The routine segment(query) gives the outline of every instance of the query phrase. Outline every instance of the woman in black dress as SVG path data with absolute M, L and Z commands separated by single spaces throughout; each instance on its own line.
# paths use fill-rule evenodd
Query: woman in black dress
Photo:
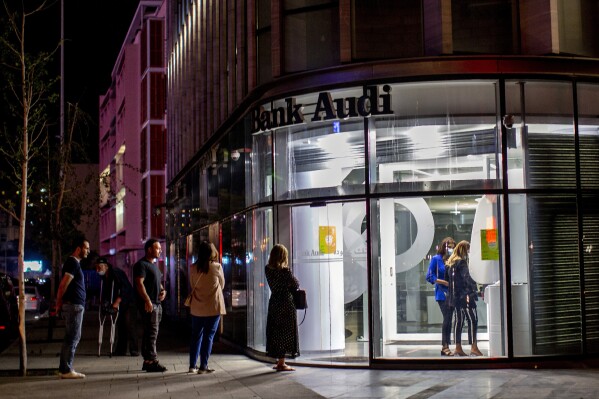
M 299 355 L 299 346 L 297 316 L 291 293 L 299 288 L 299 282 L 293 275 L 288 265 L 288 252 L 284 245 L 276 244 L 271 251 L 268 263 L 265 268 L 265 274 L 271 293 L 269 301 L 266 331 L 266 353 L 271 357 L 278 359 L 277 363 L 273 368 L 278 371 L 295 371 L 284 362 L 286 357 L 294 358 Z

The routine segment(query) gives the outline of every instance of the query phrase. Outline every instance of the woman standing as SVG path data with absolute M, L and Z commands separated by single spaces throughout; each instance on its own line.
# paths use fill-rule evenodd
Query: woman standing
M 221 315 L 226 314 L 223 293 L 223 288 L 225 284 L 222 266 L 217 262 L 219 254 L 213 244 L 206 242 L 202 242 L 199 247 L 198 259 L 190 268 L 189 275 L 192 288 L 192 296 L 190 310 L 192 317 L 192 327 L 190 349 L 189 373 L 201 374 L 214 372 L 214 370 L 208 367 L 208 361 L 212 348 L 214 336 L 218 327 Z M 198 356 L 200 360 L 199 369 L 197 365 Z
M 454 356 L 467 356 L 462 348 L 461 341 L 461 334 L 465 319 L 468 322 L 469 336 L 472 340 L 471 347 L 471 356 L 483 356 L 477 345 L 477 329 L 478 323 L 476 302 L 478 298 L 476 282 L 471 277 L 469 273 L 468 262 L 468 256 L 470 245 L 468 241 L 460 241 L 456 246 L 453 252 L 446 262 L 448 269 L 448 284 L 449 282 L 448 300 L 450 305 L 455 307 L 456 320 L 454 336 L 456 344 Z
M 452 356 L 453 354 L 449 348 L 452 323 L 453 307 L 449 306 L 447 299 L 448 289 L 448 284 L 446 274 L 445 262 L 451 254 L 455 246 L 455 242 L 452 237 L 447 237 L 442 240 L 437 249 L 437 254 L 431 259 L 426 278 L 428 282 L 435 285 L 435 298 L 441 311 L 443 317 L 442 330 L 442 345 L 441 356 Z
M 265 274 L 271 293 L 269 301 L 266 331 L 266 353 L 271 357 L 278 359 L 277 363 L 273 368 L 277 371 L 295 371 L 285 363 L 285 357 L 293 358 L 299 355 L 299 346 L 297 316 L 291 293 L 299 288 L 299 282 L 293 275 L 288 266 L 288 252 L 284 245 L 276 244 L 271 250 L 268 262 L 265 268 Z

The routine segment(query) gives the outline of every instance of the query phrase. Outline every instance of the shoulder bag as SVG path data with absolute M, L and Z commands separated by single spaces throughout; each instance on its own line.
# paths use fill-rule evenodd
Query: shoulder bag
M 199 275 L 192 289 L 186 298 L 184 302 L 184 306 L 186 307 L 190 307 L 193 295 L 193 293 L 197 284 L 199 280 L 200 276 Z

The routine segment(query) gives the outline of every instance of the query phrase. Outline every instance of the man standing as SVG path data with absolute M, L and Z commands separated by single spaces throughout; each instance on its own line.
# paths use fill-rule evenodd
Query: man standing
M 134 301 L 134 292 L 131 284 L 124 271 L 114 267 L 103 257 L 99 257 L 96 262 L 96 271 L 101 276 L 102 282 L 102 296 L 100 299 L 104 311 L 108 310 L 112 313 L 118 313 L 116 324 L 117 335 L 116 346 L 113 355 L 120 356 L 126 356 L 128 343 L 131 356 L 138 356 L 137 329 L 137 310 Z
M 63 275 L 58 290 L 56 302 L 56 310 L 61 313 L 65 323 L 65 334 L 60 354 L 59 375 L 61 379 L 76 379 L 85 378 L 84 374 L 76 372 L 73 368 L 73 363 L 75 352 L 81 336 L 81 330 L 86 298 L 86 293 L 84 281 L 84 275 L 81 268 L 80 261 L 88 256 L 90 249 L 89 242 L 84 238 L 78 238 L 74 243 L 75 249 L 71 255 L 65 262 L 62 269 Z
M 157 358 L 156 343 L 162 314 L 161 301 L 163 301 L 166 295 L 164 288 L 161 283 L 162 279 L 162 274 L 154 262 L 161 255 L 161 246 L 158 240 L 154 239 L 148 239 L 144 245 L 145 257 L 137 262 L 133 268 L 133 272 L 138 298 L 138 304 L 142 317 L 143 331 L 142 346 L 141 350 L 144 361 L 142 369 L 148 372 L 163 372 L 167 370 L 164 366 L 160 364 Z

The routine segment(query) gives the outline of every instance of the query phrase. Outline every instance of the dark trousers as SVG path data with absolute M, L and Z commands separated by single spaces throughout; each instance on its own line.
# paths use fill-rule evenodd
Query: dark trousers
M 141 351 L 144 361 L 155 361 L 157 358 L 156 344 L 159 330 L 159 326 L 162 316 L 162 309 L 160 304 L 154 304 L 152 312 L 146 312 L 142 306 L 140 310 L 143 328 L 142 344 Z
M 461 344 L 461 334 L 464 325 L 466 321 L 468 325 L 468 333 L 469 343 L 477 342 L 477 331 L 478 321 L 476 304 L 474 302 L 473 304 L 469 304 L 464 307 L 456 307 L 455 311 L 456 319 L 454 337 L 456 344 Z
M 446 347 L 451 344 L 451 338 L 452 322 L 454 310 L 453 307 L 449 306 L 446 301 L 437 301 L 441 311 L 443 317 L 442 330 L 442 346 Z
M 119 309 L 119 316 L 117 320 L 117 333 L 116 346 L 114 352 L 120 355 L 125 355 L 127 352 L 127 346 L 129 346 L 129 350 L 132 354 L 138 352 L 137 327 L 137 307 L 133 304 L 124 304 L 121 302 Z

